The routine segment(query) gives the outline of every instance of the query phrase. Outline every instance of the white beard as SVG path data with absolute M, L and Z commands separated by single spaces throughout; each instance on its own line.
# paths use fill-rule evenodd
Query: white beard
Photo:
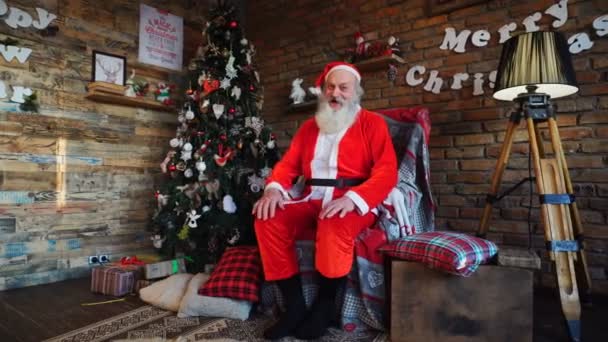
M 347 102 L 340 99 L 337 100 L 342 103 L 341 109 L 335 110 L 330 107 L 328 98 L 321 94 L 318 101 L 318 108 L 315 116 L 315 120 L 319 128 L 321 133 L 330 134 L 336 133 L 352 125 L 355 120 L 360 108 L 359 107 L 359 99 L 355 98 Z

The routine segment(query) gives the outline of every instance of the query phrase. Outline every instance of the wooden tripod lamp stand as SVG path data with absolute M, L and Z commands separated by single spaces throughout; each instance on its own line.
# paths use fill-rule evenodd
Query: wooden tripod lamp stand
M 563 313 L 567 321 L 570 335 L 573 341 L 580 341 L 580 308 L 578 276 L 583 294 L 588 294 L 591 287 L 591 280 L 583 248 L 583 229 L 573 193 L 573 188 L 564 155 L 551 99 L 567 96 L 576 93 L 578 89 L 567 43 L 563 36 L 557 32 L 546 32 L 536 31 L 515 36 L 504 43 L 493 95 L 495 99 L 515 102 L 517 106 L 510 118 L 504 140 L 479 227 L 478 235 L 484 237 L 488 230 L 493 204 L 503 196 L 497 196 L 503 174 L 509 159 L 515 130 L 523 117 L 527 127 L 537 189 L 541 206 L 541 215 L 547 249 L 552 261 L 554 261 Z M 545 152 L 538 124 L 547 122 L 551 144 L 552 153 Z

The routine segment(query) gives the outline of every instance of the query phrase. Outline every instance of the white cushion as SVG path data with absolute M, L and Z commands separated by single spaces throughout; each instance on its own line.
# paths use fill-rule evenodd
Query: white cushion
M 193 277 L 193 274 L 182 273 L 173 275 L 167 278 L 140 289 L 140 298 L 145 302 L 163 309 L 176 312 L 178 311 L 182 298 L 190 281 Z
M 192 278 L 182 299 L 177 316 L 180 318 L 194 316 L 219 317 L 246 320 L 249 316 L 252 307 L 252 303 L 248 301 L 221 297 L 217 297 L 203 296 L 198 294 L 198 290 L 209 278 L 209 274 L 199 273 Z

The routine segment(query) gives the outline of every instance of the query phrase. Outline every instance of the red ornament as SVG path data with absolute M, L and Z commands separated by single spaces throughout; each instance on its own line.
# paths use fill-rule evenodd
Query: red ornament
M 275 140 L 276 138 L 275 134 L 273 133 L 270 134 L 270 139 Z
M 226 141 L 227 139 L 227 138 L 226 134 L 221 134 L 219 138 L 221 139 L 219 140 Z
M 249 89 L 250 91 L 254 91 L 255 89 L 253 85 L 250 85 Z
M 176 170 L 176 166 L 173 164 L 169 166 L 169 171 L 174 171 Z
M 205 132 L 203 131 L 200 131 L 196 132 L 196 135 L 200 137 L 200 136 L 204 136 Z
M 157 190 L 154 195 L 157 200 L 160 194 L 158 190 Z
M 238 25 L 239 24 L 235 21 L 231 21 L 229 24 L 230 27 L 232 28 L 236 28 Z
M 229 111 L 229 113 L 234 113 L 235 111 L 235 109 L 234 108 L 230 108 Z
M 191 95 L 195 92 L 191 89 L 188 89 L 186 92 L 187 95 Z

